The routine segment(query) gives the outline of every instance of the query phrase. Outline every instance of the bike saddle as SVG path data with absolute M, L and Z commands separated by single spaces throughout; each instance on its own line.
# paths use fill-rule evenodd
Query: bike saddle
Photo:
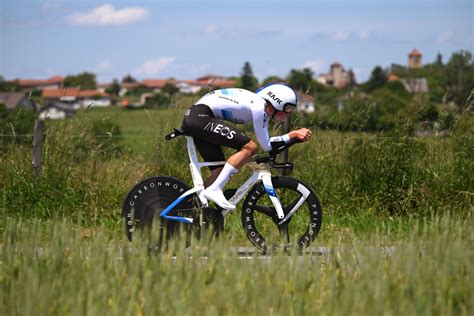
M 167 140 L 170 140 L 176 137 L 180 136 L 184 136 L 186 135 L 185 131 L 181 128 L 174 128 L 173 132 L 170 133 L 165 136 L 166 141 Z

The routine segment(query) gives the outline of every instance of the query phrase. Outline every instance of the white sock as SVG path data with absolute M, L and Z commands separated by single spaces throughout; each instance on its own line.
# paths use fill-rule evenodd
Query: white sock
M 225 185 L 229 180 L 232 176 L 234 174 L 239 170 L 227 162 L 223 168 L 221 172 L 214 182 L 206 189 L 213 190 L 220 190 L 222 191 Z

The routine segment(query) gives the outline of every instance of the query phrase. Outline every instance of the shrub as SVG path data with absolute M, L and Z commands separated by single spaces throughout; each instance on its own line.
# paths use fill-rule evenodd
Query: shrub
M 167 107 L 169 106 L 171 102 L 171 98 L 160 93 L 156 93 L 158 94 L 155 94 L 151 97 L 146 100 L 145 107 L 150 108 Z
M 3 144 L 15 143 L 18 144 L 32 144 L 32 135 L 34 130 L 35 116 L 34 111 L 26 109 L 21 108 L 11 111 L 7 111 L 4 104 L 0 104 L 0 132 Z M 2 136 L 4 135 L 12 135 L 10 136 Z
M 90 130 L 92 136 L 95 141 L 91 144 L 94 146 L 100 151 L 103 157 L 116 156 L 122 152 L 123 148 L 120 144 L 122 136 L 120 126 L 110 120 L 110 118 L 103 118 L 105 119 L 93 121 Z
M 108 119 L 98 121 L 72 125 L 70 120 L 47 125 L 45 141 L 43 145 L 43 154 L 41 174 L 37 179 L 33 177 L 31 166 L 31 147 L 10 145 L 8 154 L 2 157 L 1 164 L 6 167 L 0 171 L 0 179 L 5 179 L 4 183 L 0 182 L 0 193 L 3 197 L 4 205 L 8 205 L 6 212 L 13 215 L 28 218 L 32 217 L 41 218 L 62 217 L 82 223 L 102 221 L 110 219 L 114 220 L 119 216 L 119 212 L 114 211 L 117 207 L 117 201 L 121 200 L 124 188 L 123 182 L 131 176 L 126 166 L 132 162 L 125 154 L 118 159 L 113 158 L 122 153 L 120 141 L 120 131 L 117 125 Z
M 454 178 L 452 182 L 455 193 L 460 193 L 470 195 L 474 192 L 474 116 L 466 111 L 462 117 L 457 120 L 454 126 L 453 136 L 453 147 L 454 163 L 453 174 Z
M 425 146 L 416 140 L 406 136 L 395 135 L 388 137 L 380 135 L 374 138 L 361 139 L 355 142 L 348 152 L 346 157 L 352 190 L 355 195 L 367 198 L 378 210 L 385 211 L 392 215 L 399 215 L 411 212 L 414 207 L 416 209 L 417 202 L 415 194 L 417 187 L 427 176 L 417 162 L 422 158 L 426 151 Z
M 394 93 L 400 97 L 404 99 L 410 99 L 411 95 L 410 94 L 406 89 L 402 82 L 398 80 L 393 80 L 395 81 L 389 81 L 387 85 L 387 87 L 390 91 Z

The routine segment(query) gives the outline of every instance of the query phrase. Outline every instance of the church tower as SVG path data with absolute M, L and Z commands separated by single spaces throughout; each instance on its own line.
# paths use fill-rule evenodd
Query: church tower
M 422 67 L 422 55 L 417 49 L 413 49 L 408 56 L 409 57 L 408 62 L 408 64 L 409 68 L 413 69 L 417 69 Z

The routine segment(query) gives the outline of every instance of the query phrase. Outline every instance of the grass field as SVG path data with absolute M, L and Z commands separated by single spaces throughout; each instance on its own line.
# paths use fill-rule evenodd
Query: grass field
M 474 301 L 472 265 L 474 258 L 472 221 L 459 221 L 446 216 L 431 218 L 425 223 L 412 219 L 402 226 L 395 225 L 392 232 L 380 226 L 375 234 L 359 238 L 342 233 L 325 241 L 330 253 L 320 256 L 275 255 L 271 257 L 250 257 L 243 259 L 230 251 L 226 243 L 215 243 L 209 247 L 195 246 L 184 252 L 182 248 L 159 254 L 149 252 L 146 247 L 136 243 L 132 247 L 119 238 L 105 234 L 103 229 L 83 229 L 63 223 L 49 223 L 8 220 L 3 236 L 0 272 L 0 315 L 155 315 L 168 314 L 191 315 L 255 314 L 266 315 L 472 315 Z M 410 233 L 406 234 L 404 230 L 408 224 Z
M 314 136 L 311 142 L 292 147 L 288 159 L 295 163 L 294 177 L 304 180 L 314 189 L 322 203 L 324 217 L 321 231 L 313 246 L 330 248 L 329 255 L 311 257 L 276 255 L 269 258 L 238 259 L 228 248 L 250 245 L 242 229 L 239 210 L 227 216 L 224 236 L 209 246 L 203 242 L 193 242 L 185 253 L 182 242 L 159 254 L 149 252 L 146 241 L 129 243 L 124 236 L 121 215 L 121 204 L 127 192 L 137 181 L 155 175 L 172 175 L 191 184 L 184 138 L 165 142 L 163 136 L 174 127 L 180 126 L 186 102 L 178 108 L 157 110 L 93 109 L 79 112 L 76 117 L 58 122 L 47 122 L 41 177 L 33 179 L 31 169 L 31 145 L 2 144 L 0 178 L 1 214 L 0 315 L 50 314 L 131 315 L 175 313 L 187 315 L 200 314 L 219 315 L 223 314 L 328 315 L 406 314 L 473 315 L 472 245 L 474 240 L 472 224 L 474 173 L 474 140 L 470 131 L 445 137 L 417 138 L 394 134 L 343 133 L 313 129 Z M 120 127 L 121 135 L 92 133 L 97 121 L 110 121 Z M 238 185 L 250 172 L 245 169 L 232 178 L 229 187 Z M 298 118 L 293 123 L 296 128 L 302 122 Z

